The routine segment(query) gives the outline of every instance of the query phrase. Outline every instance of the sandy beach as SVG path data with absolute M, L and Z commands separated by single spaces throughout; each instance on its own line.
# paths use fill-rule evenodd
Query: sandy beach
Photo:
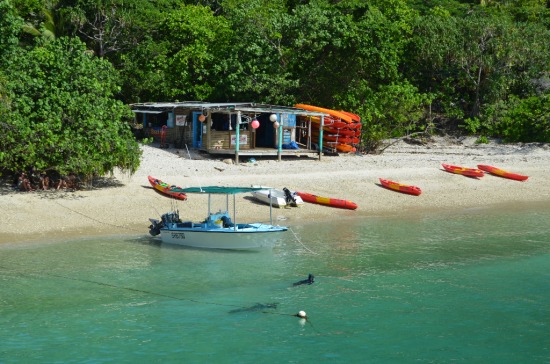
M 240 164 L 229 163 L 221 157 L 213 158 L 195 151 L 189 154 L 186 150 L 160 149 L 155 146 L 143 146 L 143 155 L 140 168 L 133 176 L 117 172 L 110 178 L 104 178 L 90 189 L 74 191 L 53 191 L 17 192 L 5 186 L 0 197 L 0 243 L 6 244 L 30 241 L 50 241 L 60 239 L 98 235 L 148 235 L 149 218 L 156 218 L 174 207 L 174 201 L 154 192 L 147 179 L 148 174 L 181 187 L 214 185 L 235 186 L 262 185 L 301 191 L 323 196 L 350 200 L 358 204 L 358 209 L 353 211 L 308 204 L 301 208 L 275 209 L 273 216 L 278 224 L 290 226 L 312 221 L 327 221 L 339 218 L 368 218 L 374 216 L 397 214 L 413 214 L 425 211 L 501 207 L 526 208 L 534 204 L 550 203 L 550 146 L 543 144 L 476 144 L 474 138 L 454 139 L 438 137 L 426 144 L 410 144 L 400 140 L 378 155 L 354 155 L 325 156 L 320 160 L 306 157 L 296 158 L 257 158 L 252 162 L 243 157 Z M 441 163 L 472 167 L 482 164 L 488 164 L 513 172 L 530 176 L 526 182 L 514 181 L 487 174 L 479 180 L 445 172 Z M 255 202 L 249 195 L 238 196 L 237 217 L 239 221 L 269 221 L 269 207 Z M 176 203 L 183 219 L 201 220 L 205 217 L 207 196 L 189 195 L 188 201 Z M 380 187 L 378 177 L 421 187 L 423 193 L 418 197 L 397 193 Z

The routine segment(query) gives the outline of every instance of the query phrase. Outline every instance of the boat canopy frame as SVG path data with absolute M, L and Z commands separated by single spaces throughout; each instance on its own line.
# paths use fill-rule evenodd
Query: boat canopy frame
M 171 188 L 171 192 L 185 193 L 208 194 L 208 216 L 212 216 L 211 203 L 211 195 L 226 195 L 226 211 L 228 214 L 229 208 L 229 195 L 233 195 L 233 215 L 232 219 L 234 223 L 234 229 L 237 230 L 236 209 L 236 195 L 242 193 L 247 193 L 267 189 L 264 187 L 245 187 L 233 186 L 229 187 L 217 186 L 208 186 L 202 187 L 188 187 L 184 188 L 176 187 Z M 270 225 L 273 225 L 272 206 L 270 202 Z

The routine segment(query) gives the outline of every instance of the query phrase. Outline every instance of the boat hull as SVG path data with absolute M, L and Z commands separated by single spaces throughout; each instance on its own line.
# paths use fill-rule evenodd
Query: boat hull
M 263 187 L 243 187 L 233 186 L 229 187 L 219 186 L 201 186 L 197 187 L 189 187 L 184 189 L 172 188 L 173 192 L 207 194 L 208 198 L 207 216 L 202 222 L 182 221 L 177 210 L 162 214 L 159 220 L 150 218 L 149 234 L 153 236 L 160 236 L 162 243 L 179 245 L 196 248 L 215 249 L 250 250 L 268 249 L 273 247 L 282 236 L 281 234 L 287 231 L 288 227 L 269 224 L 261 222 L 247 223 L 234 223 L 228 211 L 229 205 L 228 197 L 232 194 L 234 207 L 236 202 L 236 194 L 248 193 L 264 189 Z M 212 212 L 211 199 L 212 195 L 226 196 L 226 211 L 220 210 L 214 213 Z
M 484 172 L 483 171 L 479 169 L 463 167 L 445 164 L 441 164 L 445 170 L 446 171 L 451 173 L 463 175 L 469 177 L 479 178 L 484 176 Z
M 354 210 L 357 209 L 358 205 L 352 201 L 319 196 L 303 192 L 299 192 L 295 192 L 302 198 L 304 202 L 318 204 L 337 208 Z
M 528 176 L 509 172 L 493 166 L 485 165 L 478 165 L 479 169 L 497 176 L 509 179 L 520 181 L 524 181 L 528 179 Z
M 295 207 L 301 207 L 304 203 L 301 197 L 291 192 L 292 196 L 294 200 L 291 202 L 287 202 L 286 196 L 284 190 L 274 189 L 267 189 L 251 192 L 252 196 L 257 200 L 268 205 L 279 208 L 284 208 L 288 206 Z
M 418 196 L 421 194 L 421 190 L 418 186 L 407 185 L 388 180 L 380 178 L 379 178 L 381 185 L 386 188 L 395 191 L 402 193 L 407 194 Z
M 160 230 L 160 236 L 163 243 L 172 244 L 196 248 L 211 249 L 250 250 L 256 250 L 271 249 L 282 238 L 282 233 L 288 230 L 288 228 L 268 225 L 256 224 L 247 224 L 247 227 L 239 228 L 236 231 L 234 227 L 204 230 L 200 228 L 195 229 L 189 228 L 165 227 Z

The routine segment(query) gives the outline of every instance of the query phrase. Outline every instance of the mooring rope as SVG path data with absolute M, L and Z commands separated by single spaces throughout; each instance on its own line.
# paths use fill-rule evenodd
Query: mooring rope
M 249 307 L 231 304 L 220 303 L 184 298 L 162 293 L 141 289 L 129 287 L 119 286 L 113 284 L 80 278 L 76 278 L 47 272 L 28 272 L 30 271 L 23 272 L 0 266 L 2 270 L 14 273 L 21 276 L 37 276 L 39 277 L 43 275 L 58 278 L 80 282 L 88 283 L 118 289 L 147 294 L 149 295 L 173 299 L 181 301 L 218 306 L 223 307 L 228 307 L 241 309 L 244 311 L 252 311 L 262 313 L 275 315 L 299 317 L 297 314 L 291 314 L 257 309 L 254 309 L 254 306 Z
M 57 201 L 55 201 L 58 205 L 72 212 L 80 215 L 86 218 L 101 224 L 110 226 L 135 232 L 143 233 L 143 231 L 130 228 L 126 226 L 118 225 L 107 222 L 101 221 L 93 217 L 87 215 L 83 213 L 68 207 L 62 204 Z
M 292 232 L 295 238 L 300 244 L 302 247 L 308 251 L 313 254 L 317 255 L 319 254 L 315 252 L 310 249 L 306 246 L 305 246 L 301 240 L 294 231 L 293 231 L 291 227 L 287 228 Z

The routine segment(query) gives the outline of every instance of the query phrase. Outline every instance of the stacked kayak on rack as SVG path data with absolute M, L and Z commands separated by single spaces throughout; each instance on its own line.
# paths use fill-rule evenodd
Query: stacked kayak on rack
M 361 121 L 359 116 L 349 112 L 333 110 L 305 104 L 296 104 L 295 107 L 310 111 L 322 112 L 330 115 L 325 117 L 321 128 L 321 117 L 313 117 L 309 119 L 312 123 L 312 137 L 319 137 L 322 128 L 323 133 L 323 147 L 337 150 L 341 152 L 356 152 L 355 145 L 359 143 L 359 137 L 361 133 Z

